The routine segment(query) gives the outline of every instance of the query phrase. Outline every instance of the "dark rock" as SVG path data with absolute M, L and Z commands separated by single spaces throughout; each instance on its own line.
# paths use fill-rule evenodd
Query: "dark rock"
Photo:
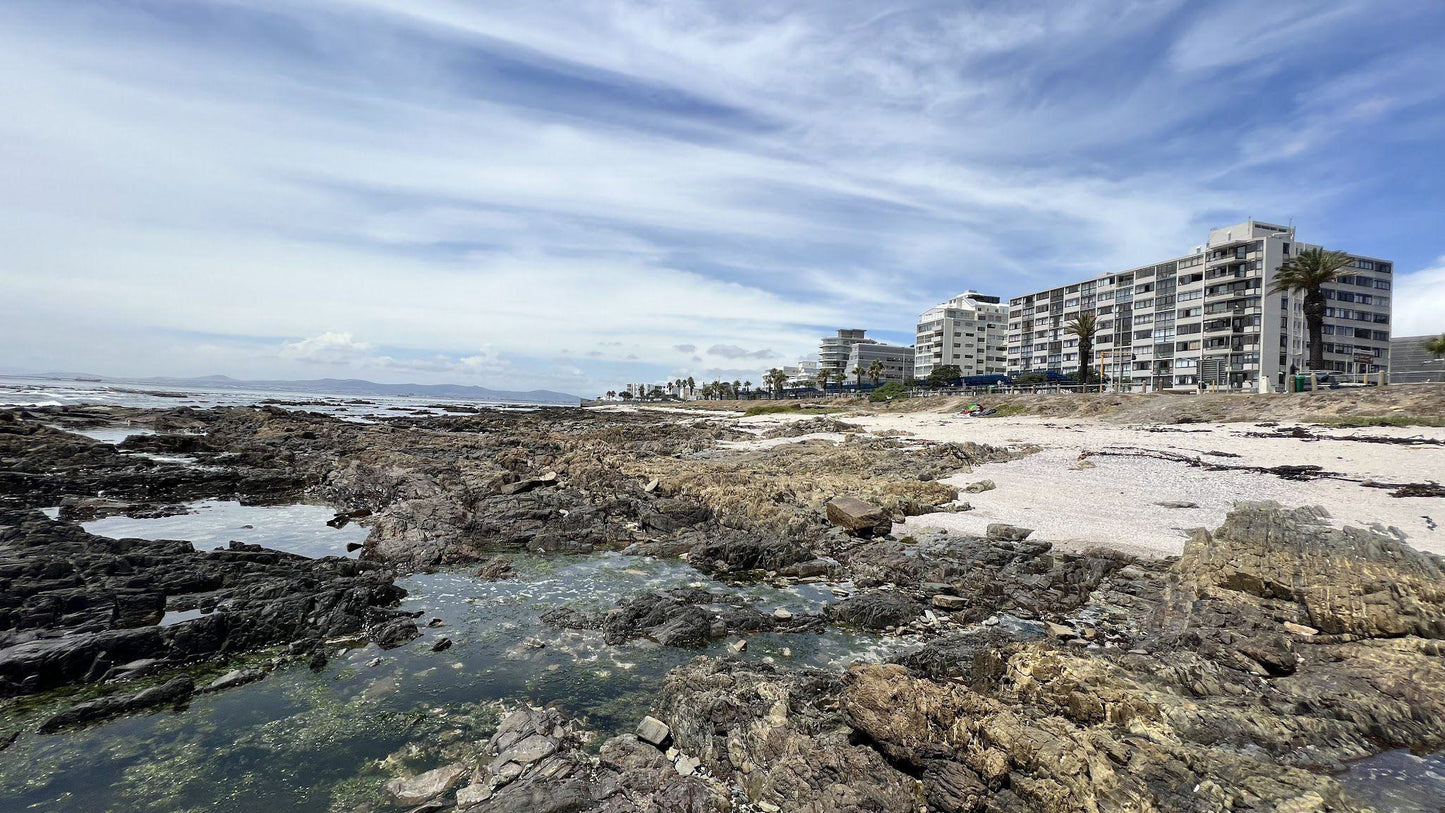
M 190 698 L 194 690 L 193 682 L 190 677 L 180 676 L 162 685 L 129 695 L 111 696 L 79 703 L 45 720 L 38 729 L 42 734 L 89 724 L 125 714 L 157 707 L 182 705 Z
M 896 591 L 879 591 L 852 596 L 827 608 L 826 614 L 829 619 L 841 623 L 871 629 L 880 629 L 906 625 L 918 619 L 924 613 L 924 606 L 916 599 Z
M 559 478 L 556 472 L 548 472 L 537 477 L 525 479 L 512 483 L 505 484 L 500 488 L 500 493 L 510 495 L 521 494 L 541 487 L 555 484 Z
M 399 617 L 388 620 L 369 632 L 368 637 L 382 649 L 391 649 L 406 644 L 420 635 L 420 631 L 412 619 L 405 617 Z
M 816 615 L 797 614 L 784 618 L 759 612 L 738 596 L 685 587 L 645 593 L 619 601 L 618 609 L 600 614 L 588 614 L 565 608 L 550 611 L 542 616 L 544 623 L 565 628 L 602 630 L 606 642 L 613 645 L 642 638 L 650 639 L 665 646 L 680 647 L 700 647 L 715 639 L 732 634 L 756 632 L 815 632 L 821 630 L 824 620 Z
M 368 619 L 385 616 L 405 592 L 394 586 L 391 573 L 372 563 L 336 558 L 311 559 L 249 546 L 233 546 L 231 550 L 200 552 L 184 541 L 113 539 L 91 535 L 75 524 L 50 520 L 38 512 L 0 510 L 0 579 L 7 585 L 0 592 L 0 696 L 32 693 L 78 683 L 137 676 L 142 661 L 148 673 L 206 658 L 234 655 L 305 638 L 331 637 L 359 633 Z M 188 622 L 164 627 L 153 626 L 166 609 L 217 608 Z
M 495 556 L 484 563 L 475 574 L 477 578 L 491 581 L 513 579 L 517 574 L 512 564 L 505 556 Z

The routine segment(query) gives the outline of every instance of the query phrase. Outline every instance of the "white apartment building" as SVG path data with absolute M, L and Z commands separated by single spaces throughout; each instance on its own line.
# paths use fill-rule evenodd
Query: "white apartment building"
M 860 379 L 871 383 L 868 371 L 875 360 L 883 367 L 878 383 L 893 382 L 904 383 L 914 378 L 914 348 L 878 342 L 861 342 L 851 345 L 848 360 L 845 367 L 845 375 L 848 383 L 857 383 Z
M 1103 372 L 1117 389 L 1134 391 L 1195 390 L 1202 386 L 1264 392 L 1285 388 L 1287 375 L 1308 365 L 1307 332 L 1299 296 L 1267 293 L 1283 261 L 1314 245 L 1298 243 L 1293 228 L 1252 221 L 1210 231 L 1207 243 L 1181 257 L 1013 298 L 1009 304 L 1007 354 L 1009 375 L 1052 370 L 1067 374 L 1079 369 L 1078 342 L 1064 327 L 1081 312 L 1095 312 L 1099 327 L 1094 342 L 1092 368 Z M 1323 324 L 1326 364 L 1336 371 L 1371 372 L 1389 368 L 1392 262 L 1352 255 L 1350 271 L 1324 289 L 1329 305 Z
M 1007 337 L 1008 306 L 1001 304 L 999 298 L 968 291 L 924 312 L 917 323 L 913 373 L 918 378 L 926 378 L 936 366 L 957 365 L 964 376 L 1008 373 Z
M 818 362 L 821 370 L 825 370 L 834 376 L 845 371 L 852 346 L 861 343 L 876 343 L 876 341 L 865 337 L 866 329 L 839 329 L 836 335 L 821 338 Z
M 819 370 L 819 362 L 815 360 L 800 360 L 797 364 L 784 366 L 782 370 L 787 377 L 787 388 L 816 387 Z

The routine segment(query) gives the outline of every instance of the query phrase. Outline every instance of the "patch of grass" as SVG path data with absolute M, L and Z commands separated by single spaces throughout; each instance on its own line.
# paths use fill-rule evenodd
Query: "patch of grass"
M 792 413 L 823 414 L 829 414 L 846 411 L 840 408 L 824 407 L 811 407 L 800 404 L 767 404 L 749 407 L 744 413 L 745 416 Z
M 744 414 L 749 416 L 797 412 L 801 411 L 801 407 L 796 404 L 769 404 L 749 407 Z
M 1407 415 L 1393 415 L 1391 416 L 1351 416 L 1312 421 L 1310 422 L 1323 426 L 1337 428 L 1359 428 L 1385 426 L 1398 427 L 1424 426 L 1431 427 L 1445 427 L 1445 418 L 1429 416 Z

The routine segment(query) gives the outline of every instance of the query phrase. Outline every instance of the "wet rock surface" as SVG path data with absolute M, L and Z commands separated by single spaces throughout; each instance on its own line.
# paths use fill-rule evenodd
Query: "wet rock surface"
M 209 658 L 239 654 L 274 645 L 361 633 L 367 623 L 397 614 L 391 607 L 404 595 L 387 569 L 375 564 L 337 558 L 315 560 L 237 543 L 228 550 L 198 552 L 186 541 L 115 539 L 91 535 L 73 523 L 52 520 L 35 510 L 0 510 L 0 635 L 0 697 L 34 693 L 60 687 L 116 679 L 141 670 L 155 672 Z M 167 610 L 209 610 L 190 621 L 168 626 L 156 626 Z
M 765 614 L 733 595 L 712 592 L 699 588 L 685 587 L 640 595 L 619 601 L 617 609 L 598 614 L 588 614 L 565 608 L 551 611 L 542 617 L 548 623 L 564 628 L 601 630 L 608 645 L 645 638 L 665 646 L 686 647 L 701 647 L 713 640 L 732 635 L 761 632 L 821 632 L 825 624 L 822 616 L 771 613 Z
M 608 739 L 594 755 L 584 747 L 592 735 L 556 710 L 523 708 L 507 713 L 472 765 L 454 762 L 411 777 L 400 777 L 387 783 L 386 792 L 400 805 L 434 805 L 434 810 L 456 810 L 465 813 L 496 813 L 502 811 L 545 811 L 549 813 L 604 811 L 611 813 L 726 813 L 734 808 L 729 791 L 718 780 L 695 775 L 695 766 L 681 758 L 670 758 L 660 749 L 629 734 Z

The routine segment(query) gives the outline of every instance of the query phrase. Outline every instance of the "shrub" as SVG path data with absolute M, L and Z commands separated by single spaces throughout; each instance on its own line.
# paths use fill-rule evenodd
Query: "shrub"
M 903 385 L 897 382 L 889 382 L 873 390 L 869 397 L 870 401 L 875 403 L 888 401 L 896 399 L 908 397 L 908 391 Z

